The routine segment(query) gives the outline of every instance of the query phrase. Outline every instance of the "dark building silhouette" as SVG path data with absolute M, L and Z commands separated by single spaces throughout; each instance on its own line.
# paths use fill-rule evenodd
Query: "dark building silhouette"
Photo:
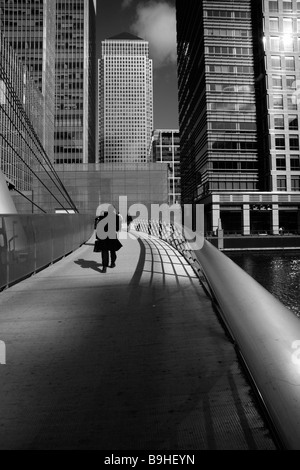
M 300 211 L 299 116 L 298 87 L 300 44 L 300 1 L 241 0 L 184 2 L 177 0 L 178 75 L 179 87 L 179 113 L 181 157 L 182 203 L 200 203 L 205 205 L 207 231 L 215 231 L 221 222 L 224 230 L 246 234 L 262 230 L 277 234 L 282 226 L 293 232 L 300 231 Z

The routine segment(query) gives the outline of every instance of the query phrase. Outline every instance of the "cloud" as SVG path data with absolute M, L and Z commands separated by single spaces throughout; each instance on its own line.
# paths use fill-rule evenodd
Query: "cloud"
M 148 41 L 150 45 L 150 54 L 153 59 L 153 64 L 156 69 L 171 64 L 176 64 L 177 59 L 176 40 L 176 11 L 175 7 L 166 2 L 158 1 L 152 1 L 145 3 L 140 3 L 136 9 L 136 18 L 131 27 L 131 31 L 140 37 Z
M 123 0 L 122 3 L 121 7 L 123 8 L 121 9 L 125 9 L 129 7 L 130 7 L 134 0 Z

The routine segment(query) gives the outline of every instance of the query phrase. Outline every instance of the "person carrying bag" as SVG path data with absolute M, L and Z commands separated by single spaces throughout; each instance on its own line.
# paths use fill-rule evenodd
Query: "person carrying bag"
M 111 210 L 103 212 L 95 221 L 96 237 L 94 248 L 94 252 L 101 252 L 102 256 L 102 273 L 106 273 L 108 266 L 111 268 L 116 268 L 117 253 L 123 245 L 122 245 L 117 236 L 117 232 L 120 231 L 122 222 L 120 217 L 113 208 Z M 110 265 L 109 262 L 109 257 L 110 259 Z

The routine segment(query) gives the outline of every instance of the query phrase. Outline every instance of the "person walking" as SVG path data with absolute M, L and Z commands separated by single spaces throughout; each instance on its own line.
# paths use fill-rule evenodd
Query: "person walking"
M 117 252 L 122 246 L 122 245 L 117 236 L 117 232 L 119 232 L 121 228 L 121 221 L 120 217 L 116 212 L 112 206 L 108 211 L 103 212 L 100 216 L 95 219 L 96 239 L 94 248 L 94 252 L 101 252 L 102 256 L 102 273 L 106 273 L 108 267 L 112 268 L 116 268 Z
M 129 232 L 131 223 L 132 223 L 133 219 L 133 218 L 129 213 L 127 216 L 127 222 L 126 220 L 127 224 L 127 232 Z

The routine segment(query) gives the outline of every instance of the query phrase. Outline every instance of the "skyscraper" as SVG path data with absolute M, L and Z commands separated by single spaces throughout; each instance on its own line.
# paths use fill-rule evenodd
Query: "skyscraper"
M 269 186 L 272 191 L 293 192 L 300 191 L 299 128 L 300 106 L 299 94 L 300 86 L 299 78 L 300 70 L 300 1 L 276 1 L 259 2 L 260 8 L 258 13 L 253 2 L 253 12 L 256 22 L 259 27 L 258 32 L 253 33 L 257 36 L 263 29 L 263 41 L 260 41 L 260 57 L 264 56 L 264 61 L 260 61 L 258 71 L 263 80 L 258 81 L 260 94 L 264 99 L 260 101 L 265 107 L 262 115 L 264 126 L 264 134 L 260 134 L 265 143 L 265 149 L 269 156 L 268 164 Z
M 63 187 L 55 171 L 42 143 L 44 131 L 44 124 L 41 118 L 44 114 L 45 99 L 30 74 L 29 70 L 22 62 L 14 50 L 0 32 L 0 161 L 0 168 L 10 189 L 13 190 L 13 199 L 18 212 L 31 212 L 34 208 L 41 212 L 46 212 L 45 208 L 38 206 L 34 200 L 34 185 L 38 183 L 38 187 L 43 187 L 47 202 L 55 203 L 56 207 L 76 209 L 73 202 Z M 38 175 L 36 171 L 38 166 L 43 167 L 44 176 Z M 58 195 L 54 195 L 53 189 L 58 190 Z M 3 197 L 7 200 L 4 190 Z
M 153 92 L 152 61 L 149 57 L 149 42 L 128 33 L 124 33 L 102 41 L 102 55 L 99 61 L 99 159 L 100 163 L 149 163 L 151 152 L 151 142 L 153 126 Z
M 169 175 L 168 179 L 169 183 L 169 189 L 168 202 L 171 206 L 176 203 L 180 204 L 181 200 L 180 167 L 180 139 L 178 130 L 168 129 L 155 129 L 153 133 L 153 163 L 163 163 L 168 164 L 169 171 Z
M 300 1 L 238 0 L 201 0 L 187 3 L 182 0 L 176 0 L 177 16 L 178 64 L 181 152 L 182 194 L 183 203 L 203 203 L 205 207 L 207 230 L 217 230 L 220 221 L 224 229 L 245 234 L 264 230 L 277 235 L 280 225 L 292 231 L 300 231 L 299 110 L 296 90 L 300 64 L 299 27 Z
M 95 161 L 94 121 L 95 117 L 94 94 L 94 56 L 95 2 L 91 0 L 20 0 L 16 2 L 8 2 L 4 0 L 0 0 L 0 13 L 1 29 L 22 61 L 28 68 L 31 75 L 39 87 L 45 98 L 45 112 L 43 118 L 44 135 L 43 144 L 50 159 L 56 163 L 86 163 Z
M 38 90 L 34 81 L 30 78 L 29 73 L 7 41 L 4 40 L 3 36 L 0 31 L 0 55 L 1 59 L 0 64 L 0 167 L 8 181 L 19 191 L 30 191 L 32 187 L 33 176 L 31 170 L 36 158 L 43 162 L 43 155 L 41 151 L 40 144 L 43 134 L 43 127 L 41 124 L 40 116 L 44 114 L 44 99 L 42 93 Z
M 43 129 L 42 142 L 48 156 L 53 162 L 54 156 L 54 121 L 55 99 L 55 15 L 56 5 L 55 1 L 43 0 L 23 0 L 16 2 L 8 2 L 4 0 L 0 0 L 0 20 L 1 30 L 7 40 L 13 48 L 22 62 L 28 69 L 29 73 L 44 96 L 45 104 L 43 113 L 40 117 L 40 123 Z
M 55 145 L 54 149 L 55 163 L 63 164 L 94 163 L 96 158 L 95 149 L 95 72 L 94 67 L 95 59 L 94 55 L 95 47 L 95 21 L 96 5 L 93 0 L 56 0 L 56 54 L 55 61 L 56 65 L 55 120 Z

